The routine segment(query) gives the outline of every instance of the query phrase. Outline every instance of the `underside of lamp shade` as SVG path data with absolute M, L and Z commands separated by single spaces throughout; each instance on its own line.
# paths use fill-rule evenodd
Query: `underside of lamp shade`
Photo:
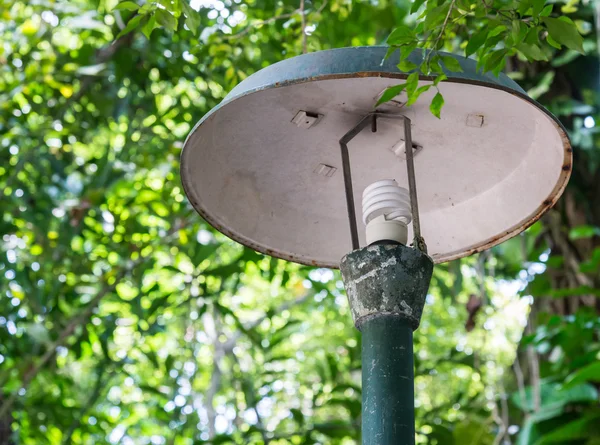
M 260 71 L 243 81 L 196 125 L 183 146 L 181 173 L 184 189 L 195 209 L 216 229 L 247 246 L 273 256 L 305 264 L 337 268 L 342 257 L 351 250 L 350 236 L 338 139 L 371 111 L 385 88 L 402 83 L 408 74 L 399 71 L 392 57 L 384 61 L 386 47 L 359 47 L 317 52 L 282 61 Z M 571 172 L 572 152 L 566 132 L 559 122 L 507 76 L 477 73 L 475 61 L 453 55 L 461 63 L 463 73 L 447 73 L 449 79 L 438 86 L 446 101 L 439 120 L 430 113 L 429 104 L 436 90 L 430 89 L 412 107 L 404 107 L 402 95 L 378 109 L 384 112 L 405 114 L 411 119 L 413 143 L 418 146 L 415 163 L 422 231 L 433 261 L 440 263 L 485 250 L 515 235 L 534 223 L 560 197 Z M 349 144 L 355 200 L 358 204 L 365 186 L 382 179 L 395 179 L 402 187 L 407 187 L 406 167 L 402 148 L 402 122 L 379 120 L 377 133 L 363 132 Z M 419 64 L 421 54 L 413 52 L 408 59 Z M 422 76 L 421 86 L 431 82 Z

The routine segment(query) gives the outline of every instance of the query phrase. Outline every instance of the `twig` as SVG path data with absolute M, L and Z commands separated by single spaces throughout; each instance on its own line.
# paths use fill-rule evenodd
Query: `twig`
M 435 51 L 444 33 L 448 22 L 455 5 L 456 0 L 452 0 L 450 4 L 448 12 L 445 18 L 441 28 L 440 32 L 437 37 L 431 49 Z
M 306 23 L 305 4 L 305 0 L 300 0 L 300 8 L 299 8 L 301 16 L 301 22 L 302 44 L 302 53 L 305 54 L 307 53 L 307 44 Z
M 328 2 L 328 0 L 325 0 L 321 5 L 316 11 L 316 14 L 320 14 L 323 11 L 326 6 Z
M 450 3 L 448 12 L 441 26 L 440 32 L 434 42 L 433 46 L 431 47 L 431 51 L 428 52 L 423 63 L 428 74 L 430 72 L 429 65 L 431 58 L 432 54 L 436 51 L 437 46 L 438 46 L 440 41 L 444 34 L 447 25 L 455 4 L 456 0 L 452 0 L 452 2 Z
M 496 423 L 499 425 L 499 430 L 494 440 L 493 445 L 500 445 L 507 436 L 507 434 L 509 423 L 509 416 L 507 398 L 506 392 L 503 384 L 501 379 L 499 383 L 500 389 L 500 398 L 501 414 L 499 414 L 496 403 L 494 403 L 494 415 Z
M 532 386 L 533 408 L 534 413 L 538 412 L 541 406 L 540 371 L 538 357 L 536 352 L 532 345 L 528 345 L 526 351 L 530 367 L 530 377 Z M 531 307 L 525 332 L 529 334 L 533 334 L 533 329 L 534 307 L 532 303 Z M 525 241 L 524 232 L 521 235 L 521 252 L 524 265 L 528 263 L 527 247 Z M 527 402 L 524 398 L 523 403 Z
M 487 251 L 479 254 L 477 261 L 477 272 L 479 276 L 480 297 L 482 301 L 482 304 L 489 304 L 488 297 L 486 289 L 486 270 L 485 268 L 488 255 Z
M 536 352 L 532 345 L 527 345 L 527 355 L 530 367 L 530 377 L 532 386 L 533 408 L 534 413 L 537 413 L 541 407 L 541 398 L 540 375 L 540 370 L 538 357 Z M 531 325 L 531 320 L 533 313 L 533 307 L 529 315 L 530 321 L 527 327 L 528 333 L 532 335 L 533 331 Z
M 520 399 L 522 404 L 524 408 L 526 420 L 530 414 L 526 408 L 527 399 L 526 398 L 525 384 L 524 377 L 520 363 L 519 357 L 517 352 L 513 366 L 517 383 L 519 394 Z
M 119 10 L 114 10 L 114 14 L 117 25 L 119 28 L 119 30 L 123 30 L 126 26 L 122 18 Z
M 561 217 L 558 211 L 552 209 L 544 220 L 548 226 L 553 239 L 563 255 L 565 260 L 565 265 L 570 269 L 580 286 L 585 286 L 594 287 L 594 282 L 590 278 L 580 271 L 576 250 L 571 247 L 568 240 L 562 231 L 561 222 Z

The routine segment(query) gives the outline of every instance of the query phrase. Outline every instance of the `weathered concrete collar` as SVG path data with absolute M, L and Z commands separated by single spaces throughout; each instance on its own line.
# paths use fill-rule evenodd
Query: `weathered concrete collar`
M 419 325 L 433 270 L 433 262 L 429 256 L 418 250 L 402 245 L 393 245 L 375 245 L 353 251 L 342 259 L 340 267 L 355 324 L 358 329 L 366 320 L 383 315 L 396 315 L 409 321 L 415 331 Z

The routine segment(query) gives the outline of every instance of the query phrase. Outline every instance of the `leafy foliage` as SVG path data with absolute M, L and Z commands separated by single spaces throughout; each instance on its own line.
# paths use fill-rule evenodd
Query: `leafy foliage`
M 462 0 L 447 1 L 431 0 L 415 0 L 410 9 L 411 17 L 415 17 L 416 26 L 401 25 L 392 31 L 386 42 L 391 48 L 389 56 L 394 55 L 393 49 L 400 49 L 398 69 L 411 73 L 405 83 L 389 89 L 378 104 L 391 99 L 403 91 L 407 94 L 406 107 L 411 105 L 432 86 L 437 88 L 441 76 L 463 72 L 461 64 L 455 57 L 439 52 L 446 48 L 458 54 L 458 49 L 464 50 L 465 57 L 474 56 L 477 61 L 477 69 L 483 73 L 492 72 L 497 76 L 504 68 L 509 57 L 517 57 L 525 61 L 548 61 L 556 49 L 560 50 L 562 46 L 584 54 L 583 39 L 575 22 L 565 15 L 551 18 L 554 8 L 552 3 L 546 4 L 545 0 L 519 0 L 515 1 L 495 0 L 484 1 Z M 431 112 L 439 119 L 443 101 L 439 88 L 431 104 Z M 418 63 L 407 60 L 418 48 L 424 53 Z M 421 74 L 432 83 L 417 87 Z M 563 8 L 564 12 L 575 12 L 573 5 L 569 8 Z
M 428 2 L 401 3 L 335 0 L 303 3 L 194 1 L 129 2 L 103 1 L 4 2 L 0 3 L 0 188 L 2 192 L 0 316 L 0 436 L 4 443 L 45 444 L 91 443 L 222 444 L 351 444 L 360 441 L 360 334 L 353 328 L 338 273 L 273 260 L 239 246 L 206 226 L 186 202 L 178 176 L 180 145 L 194 123 L 242 79 L 262 67 L 306 50 L 383 43 L 387 35 L 400 50 L 400 62 L 413 75 L 397 92 L 406 89 L 414 96 L 444 80 L 440 70 L 458 70 L 456 63 L 437 50 L 463 50 L 493 70 L 501 66 L 565 122 L 577 151 L 572 183 L 559 207 L 523 235 L 484 254 L 437 267 L 422 324 L 415 336 L 418 444 L 598 443 L 598 320 L 600 196 L 600 159 L 595 128 L 583 122 L 598 119 L 598 58 L 577 53 L 581 46 L 590 54 L 596 48 L 595 34 L 586 35 L 593 19 L 593 5 L 533 2 Z M 436 80 L 423 86 L 409 48 L 432 48 L 426 61 Z M 439 116 L 444 98 L 436 94 L 431 110 Z M 526 41 L 533 28 L 540 40 Z M 572 24 L 587 37 L 581 43 Z

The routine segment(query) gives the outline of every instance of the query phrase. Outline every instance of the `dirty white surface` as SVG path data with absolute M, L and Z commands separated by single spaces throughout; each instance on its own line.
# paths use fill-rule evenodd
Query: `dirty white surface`
M 397 79 L 373 77 L 322 80 L 269 89 L 249 94 L 224 105 L 198 127 L 189 137 L 182 158 L 182 178 L 191 203 L 208 221 L 229 236 L 264 253 L 304 263 L 338 268 L 340 259 L 351 250 L 350 237 L 338 140 L 366 114 L 371 111 L 378 96 L 386 87 L 400 83 Z M 413 142 L 423 147 L 415 158 L 416 175 L 422 231 L 431 256 L 438 263 L 469 254 L 475 250 L 489 247 L 518 233 L 556 199 L 566 184 L 570 167 L 562 132 L 550 117 L 528 101 L 502 90 L 462 83 L 443 82 L 439 87 L 446 101 L 440 121 L 430 113 L 428 107 L 434 91 L 424 94 L 418 103 L 407 109 L 398 108 L 395 112 L 405 112 L 412 121 Z M 361 194 L 366 186 L 380 179 L 395 179 L 402 187 L 407 187 L 406 165 L 392 150 L 403 139 L 402 122 L 379 120 L 377 134 L 366 129 L 349 144 L 355 199 L 359 220 Z M 316 124 L 304 128 L 291 122 L 300 110 L 322 115 Z M 363 223 L 358 221 L 361 245 L 365 244 Z M 413 235 L 409 225 L 409 241 Z

